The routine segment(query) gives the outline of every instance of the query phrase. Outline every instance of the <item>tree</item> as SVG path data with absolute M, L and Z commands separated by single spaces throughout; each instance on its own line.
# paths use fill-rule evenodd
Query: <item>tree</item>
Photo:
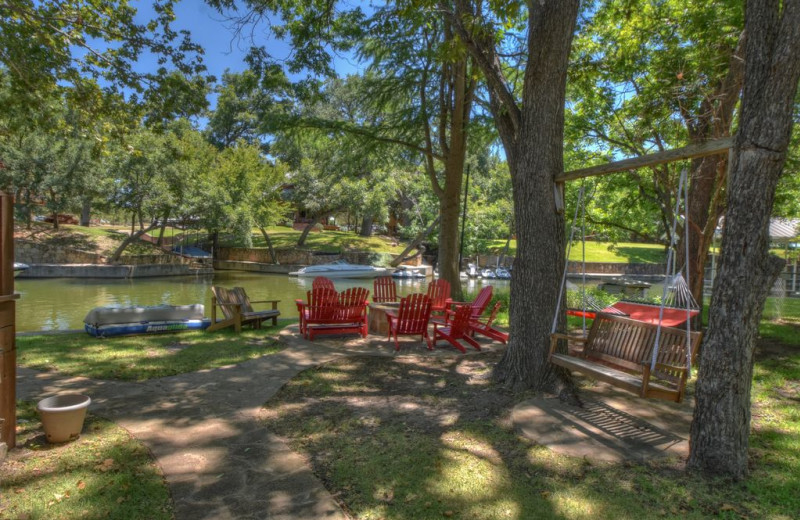
M 346 118 L 311 120 L 299 117 L 284 124 L 311 126 L 360 136 L 363 142 L 392 143 L 421 154 L 432 189 L 440 200 L 439 275 L 450 281 L 454 296 L 459 300 L 461 289 L 458 266 L 460 197 L 472 109 L 479 74 L 470 57 L 458 40 L 449 20 L 439 17 L 436 3 L 403 2 L 373 7 L 372 15 L 366 16 L 360 8 L 332 9 L 326 2 L 306 1 L 300 5 L 274 3 L 261 0 L 245 0 L 242 4 L 247 8 L 236 20 L 239 27 L 258 22 L 277 11 L 282 21 L 270 20 L 270 31 L 279 37 L 292 39 L 293 53 L 287 63 L 290 71 L 306 70 L 319 74 L 333 75 L 330 66 L 332 52 L 355 49 L 359 57 L 370 64 L 359 100 L 364 119 L 353 120 Z M 206 0 L 219 9 L 236 7 L 234 0 Z M 251 65 L 265 63 L 266 50 L 261 49 L 251 58 Z
M 776 189 L 782 175 L 793 124 L 793 108 L 800 78 L 800 0 L 747 0 L 744 27 L 748 36 L 745 48 L 745 74 L 741 114 L 730 167 L 727 192 L 728 204 L 718 274 L 713 291 L 708 330 L 702 349 L 691 438 L 689 468 L 737 479 L 743 479 L 748 473 L 748 439 L 750 431 L 750 396 L 753 374 L 753 357 L 759 322 L 766 297 L 783 263 L 769 253 L 768 227 Z
M 17 102 L 22 106 L 37 107 L 48 94 L 66 87 L 78 91 L 88 87 L 89 94 L 96 79 L 102 79 L 105 90 L 120 93 L 125 89 L 132 89 L 140 94 L 149 89 L 154 94 L 174 94 L 176 88 L 192 90 L 193 84 L 185 82 L 176 82 L 167 74 L 166 63 L 188 78 L 203 71 L 200 47 L 192 43 L 186 31 L 175 32 L 170 25 L 174 19 L 173 0 L 156 0 L 152 3 L 156 18 L 141 24 L 134 21 L 137 11 L 128 0 L 42 0 L 37 2 L 7 0 L 0 3 L 0 61 L 5 67 Z M 158 57 L 160 66 L 157 71 L 140 72 L 134 67 L 142 52 L 151 52 Z M 170 85 L 168 90 L 158 88 L 165 81 Z
M 591 20 L 584 25 L 577 40 L 570 74 L 569 141 L 579 144 L 584 161 L 623 155 L 642 155 L 651 151 L 698 143 L 730 135 L 742 83 L 744 39 L 741 2 L 737 0 L 704 0 L 690 3 L 675 1 L 653 2 L 632 2 L 628 0 L 607 0 L 599 2 Z M 602 229 L 617 228 L 621 233 L 610 232 L 611 238 L 634 237 L 668 244 L 681 165 L 659 165 L 642 172 L 637 171 L 598 180 L 597 200 L 587 206 L 587 221 Z M 687 263 L 695 301 L 702 302 L 704 270 L 708 252 L 719 217 L 724 213 L 724 189 L 727 155 L 719 154 L 693 160 L 689 166 L 690 257 Z M 684 265 L 684 247 L 680 245 L 678 265 Z
M 442 9 L 485 77 L 489 94 L 489 107 L 506 154 L 511 175 L 518 246 L 511 286 L 510 342 L 495 370 L 495 379 L 510 388 L 561 389 L 569 388 L 568 379 L 556 376 L 548 361 L 547 348 L 565 254 L 564 221 L 554 177 L 563 172 L 564 111 L 567 67 L 579 5 L 578 0 L 542 0 L 537 2 L 501 4 L 457 0 L 452 4 L 443 5 Z M 518 61 L 512 64 L 502 62 L 507 55 Z

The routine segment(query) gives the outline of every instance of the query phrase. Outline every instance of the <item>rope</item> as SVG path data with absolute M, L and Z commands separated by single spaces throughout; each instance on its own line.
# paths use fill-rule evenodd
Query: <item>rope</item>
M 578 211 L 582 203 L 584 192 L 584 186 L 581 186 L 578 197 L 570 233 L 570 236 L 567 248 L 566 257 L 558 297 L 551 330 L 551 334 L 556 333 L 557 323 L 563 299 L 570 253 L 575 230 L 575 224 L 577 220 Z
M 659 318 L 651 361 L 651 371 L 654 371 L 658 354 L 662 327 L 662 323 L 665 305 L 665 301 L 667 297 L 668 283 L 670 266 L 672 266 L 674 273 L 674 257 L 673 252 L 676 244 L 675 235 L 677 228 L 677 219 L 681 200 L 684 189 L 684 183 L 687 177 L 687 170 L 684 168 L 681 173 L 678 192 L 675 203 L 670 244 L 668 251 L 667 264 L 667 271 L 665 274 L 665 281 L 662 293 L 662 299 L 659 311 Z M 685 224 L 687 219 L 685 218 Z

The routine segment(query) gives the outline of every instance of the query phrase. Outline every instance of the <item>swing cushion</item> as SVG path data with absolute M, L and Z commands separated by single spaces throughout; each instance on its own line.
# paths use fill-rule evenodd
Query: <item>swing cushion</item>
M 659 317 L 661 313 L 661 307 L 657 305 L 621 301 L 613 304 L 613 308 L 624 313 L 631 319 L 638 321 L 657 325 L 659 322 Z M 667 327 L 676 327 L 687 321 L 687 310 L 673 307 L 663 307 L 663 317 L 661 321 L 662 326 Z M 699 310 L 693 309 L 688 312 L 689 319 L 699 315 Z
M 702 337 L 702 332 L 690 332 L 688 344 L 685 330 L 661 326 L 659 337 L 659 347 L 655 368 L 651 372 L 651 362 L 658 326 L 618 316 L 598 312 L 587 337 L 573 337 L 562 334 L 551 334 L 550 362 L 556 365 L 583 373 L 596 379 L 633 392 L 643 397 L 651 397 L 681 402 L 688 374 L 686 366 L 686 355 L 688 347 L 693 361 Z M 583 349 L 571 354 L 556 353 L 557 342 L 563 339 L 583 343 Z

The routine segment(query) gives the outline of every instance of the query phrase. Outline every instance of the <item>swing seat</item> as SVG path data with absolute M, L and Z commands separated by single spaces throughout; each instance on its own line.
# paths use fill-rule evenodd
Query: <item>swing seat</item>
M 659 347 L 655 367 L 651 371 L 651 362 L 658 326 L 654 324 L 597 312 L 587 337 L 557 333 L 551 334 L 550 362 L 634 393 L 641 397 L 663 399 L 678 402 L 682 401 L 688 374 L 686 366 L 687 338 L 685 330 L 662 326 L 659 338 Z M 688 349 L 694 361 L 702 336 L 702 332 L 690 332 Z M 582 349 L 573 350 L 568 354 L 556 352 L 559 340 L 581 344 Z

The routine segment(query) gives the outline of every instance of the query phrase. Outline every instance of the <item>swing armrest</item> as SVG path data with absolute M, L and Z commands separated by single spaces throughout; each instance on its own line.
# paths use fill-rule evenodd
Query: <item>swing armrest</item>
M 562 340 L 573 341 L 578 342 L 586 345 L 588 338 L 584 336 L 578 336 L 561 333 L 553 333 L 549 336 L 551 337 L 550 352 L 551 356 L 555 351 L 558 340 L 564 339 Z

